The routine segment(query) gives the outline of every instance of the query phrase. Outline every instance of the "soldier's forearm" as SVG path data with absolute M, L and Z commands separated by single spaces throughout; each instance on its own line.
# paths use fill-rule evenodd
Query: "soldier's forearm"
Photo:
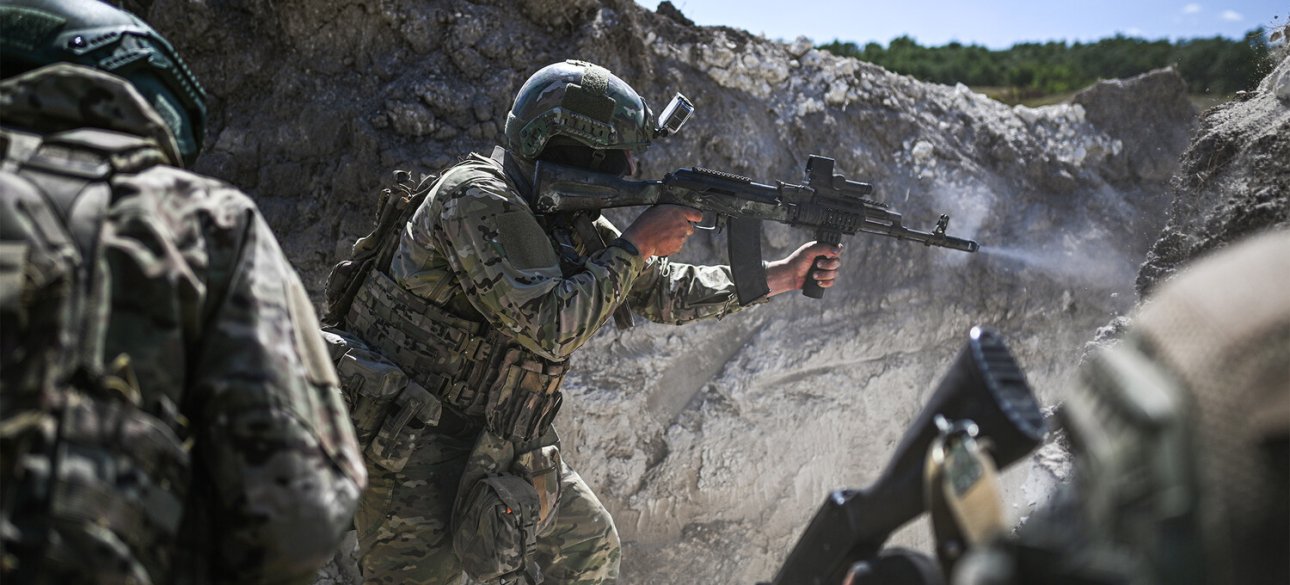
M 728 266 L 701 266 L 663 261 L 651 268 L 657 271 L 650 288 L 634 292 L 631 307 L 651 321 L 677 325 L 701 319 L 723 317 L 740 309 Z

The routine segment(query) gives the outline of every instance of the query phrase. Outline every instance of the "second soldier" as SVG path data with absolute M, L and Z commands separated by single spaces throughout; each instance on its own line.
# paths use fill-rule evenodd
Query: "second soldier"
M 391 228 L 391 255 L 343 283 L 329 282 L 329 299 L 341 288 L 357 291 L 351 302 L 329 307 L 330 336 L 370 471 L 370 484 L 356 517 L 362 571 L 366 582 L 437 584 L 476 582 L 612 583 L 619 574 L 620 543 L 612 518 L 582 478 L 560 457 L 559 440 L 551 425 L 562 403 L 559 387 L 570 356 L 624 305 L 655 322 L 676 324 L 727 315 L 739 309 L 728 266 L 697 266 L 671 262 L 702 216 L 695 210 L 673 206 L 649 207 L 622 234 L 604 219 L 588 214 L 538 215 L 531 209 L 531 178 L 537 160 L 622 176 L 633 172 L 637 155 L 667 130 L 656 127 L 648 105 L 630 86 L 601 66 L 570 60 L 539 69 L 520 89 L 506 122 L 504 144 L 486 157 L 475 153 L 440 176 L 408 220 Z M 830 287 L 840 264 L 838 247 L 807 243 L 788 257 L 768 265 L 769 296 L 801 288 L 814 263 L 816 280 Z M 355 251 L 374 242 L 360 240 Z

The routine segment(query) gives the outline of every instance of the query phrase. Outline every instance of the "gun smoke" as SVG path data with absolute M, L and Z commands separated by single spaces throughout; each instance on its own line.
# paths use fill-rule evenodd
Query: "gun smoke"
M 1075 250 L 1049 250 L 1004 246 L 1000 247 L 984 244 L 978 252 L 1008 270 L 1028 270 L 1037 271 L 1065 286 L 1111 290 L 1117 292 L 1128 291 L 1137 267 L 1118 250 L 1111 246 L 1094 244 Z

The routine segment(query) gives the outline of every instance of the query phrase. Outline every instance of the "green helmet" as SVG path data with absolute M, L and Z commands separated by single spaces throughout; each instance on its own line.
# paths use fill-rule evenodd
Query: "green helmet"
M 532 75 L 520 89 L 506 120 L 505 135 L 507 149 L 523 158 L 535 160 L 553 137 L 563 136 L 596 150 L 622 150 L 638 152 L 644 150 L 658 133 L 653 124 L 653 115 L 645 101 L 626 83 L 602 67 L 582 61 L 570 60 L 544 67 Z
M 157 111 L 173 133 L 185 162 L 190 164 L 200 151 L 205 123 L 205 92 L 196 78 L 172 47 L 159 33 L 136 16 L 95 0 L 3 0 L 0 4 L 0 59 L 4 78 L 57 62 L 66 62 L 88 66 L 123 77 L 130 82 Z

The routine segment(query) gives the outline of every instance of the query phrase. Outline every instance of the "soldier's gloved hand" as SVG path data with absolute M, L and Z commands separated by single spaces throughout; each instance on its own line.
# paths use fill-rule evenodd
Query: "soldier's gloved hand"
M 685 241 L 694 232 L 694 225 L 702 220 L 702 213 L 695 209 L 676 205 L 655 205 L 642 213 L 626 230 L 621 237 L 636 247 L 645 259 L 655 256 L 669 256 L 680 251 Z
M 840 255 L 843 249 L 839 246 L 810 242 L 802 246 L 784 259 L 768 263 L 767 268 L 767 284 L 770 289 L 769 296 L 802 289 L 813 264 L 816 269 L 813 275 L 823 289 L 833 286 L 841 264 Z

